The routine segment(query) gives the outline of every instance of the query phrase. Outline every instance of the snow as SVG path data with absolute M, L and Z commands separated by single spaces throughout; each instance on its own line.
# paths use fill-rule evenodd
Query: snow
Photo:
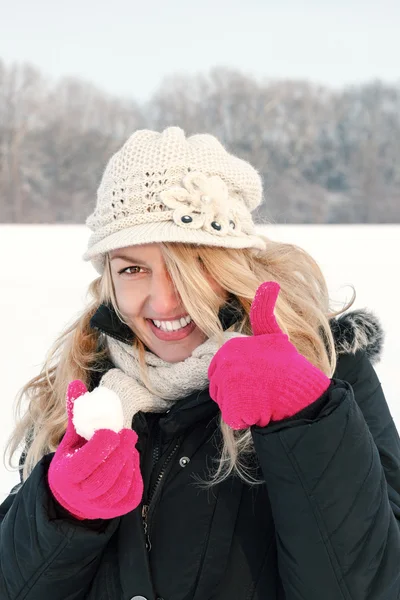
M 83 307 L 88 283 L 97 276 L 91 265 L 83 262 L 81 257 L 86 248 L 89 231 L 83 226 L 18 225 L 14 226 L 0 226 L 0 252 L 2 257 L 0 275 L 0 305 L 3 322 L 1 331 L 3 343 L 0 349 L 0 363 L 2 367 L 2 418 L 0 426 L 0 444 L 3 448 L 13 426 L 13 401 L 20 387 L 38 371 L 47 351 L 56 337 L 77 315 Z M 356 288 L 357 298 L 353 308 L 366 307 L 378 315 L 386 331 L 386 342 L 382 361 L 376 368 L 383 385 L 387 399 L 396 423 L 400 428 L 400 406 L 397 399 L 398 393 L 397 374 L 400 351 L 400 320 L 397 313 L 400 288 L 399 272 L 400 260 L 400 225 L 368 226 L 267 226 L 264 231 L 270 238 L 297 244 L 312 254 L 325 273 L 331 295 L 339 309 L 342 302 L 351 297 L 350 284 Z M 17 472 L 9 472 L 0 464 L 0 500 L 18 480 Z
M 73 422 L 77 433 L 87 440 L 91 439 L 95 431 L 101 429 L 110 429 L 118 433 L 123 427 L 123 412 L 121 402 L 117 394 L 104 386 L 102 386 L 82 395 L 74 401 L 73 412 Z

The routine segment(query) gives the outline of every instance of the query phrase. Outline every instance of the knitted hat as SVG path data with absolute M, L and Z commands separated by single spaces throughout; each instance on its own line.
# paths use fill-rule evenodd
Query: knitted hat
M 86 222 L 92 233 L 84 259 L 91 260 L 99 274 L 104 270 L 104 255 L 111 250 L 135 245 L 158 242 L 177 242 L 233 248 L 265 248 L 265 242 L 256 233 L 251 213 L 262 201 L 262 183 L 257 171 L 248 163 L 228 153 L 216 138 L 207 134 L 196 135 L 186 138 L 184 131 L 176 127 L 169 127 L 161 133 L 147 130 L 136 131 L 110 160 L 106 168 L 98 190 L 96 208 Z

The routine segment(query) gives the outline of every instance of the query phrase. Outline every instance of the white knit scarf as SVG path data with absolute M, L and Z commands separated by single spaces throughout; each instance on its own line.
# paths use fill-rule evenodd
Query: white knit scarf
M 209 339 L 195 349 L 190 357 L 181 362 L 175 363 L 168 363 L 150 352 L 145 352 L 145 361 L 147 365 L 148 378 L 151 389 L 147 388 L 141 377 L 137 350 L 132 346 L 106 336 L 107 344 L 110 358 L 115 367 L 103 375 L 100 384 L 116 392 L 121 400 L 124 416 L 124 427 L 131 428 L 133 416 L 139 411 L 148 412 L 167 412 L 176 401 L 194 392 L 205 389 L 209 383 L 207 373 L 212 359 L 219 347 L 216 341 Z M 243 337 L 243 334 L 232 332 L 224 332 L 224 341 L 236 337 Z

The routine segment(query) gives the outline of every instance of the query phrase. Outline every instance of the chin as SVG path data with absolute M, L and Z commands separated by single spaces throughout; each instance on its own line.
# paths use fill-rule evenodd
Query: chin
M 158 344 L 153 344 L 150 348 L 158 357 L 167 362 L 172 363 L 182 362 L 191 356 L 194 350 L 206 340 L 206 336 L 200 335 L 202 336 L 197 336 L 187 344 L 174 344 L 166 342 Z
M 190 357 L 195 348 L 200 344 L 191 347 L 185 348 L 153 348 L 152 350 L 160 359 L 170 363 L 174 363 L 181 362 L 185 360 Z
M 184 361 L 192 355 L 193 351 L 205 341 L 207 337 L 201 330 L 196 327 L 188 336 L 181 340 L 171 341 L 161 340 L 150 330 L 148 325 L 139 332 L 137 327 L 136 332 L 152 353 L 153 353 L 162 360 L 169 363 L 176 363 Z

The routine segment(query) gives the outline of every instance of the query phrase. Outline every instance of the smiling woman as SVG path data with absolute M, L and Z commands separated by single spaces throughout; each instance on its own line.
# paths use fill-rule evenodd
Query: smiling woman
M 161 358 L 169 362 L 178 362 L 187 359 L 196 347 L 205 341 L 205 334 L 192 319 L 187 309 L 183 304 L 176 286 L 167 269 L 161 246 L 156 244 L 148 244 L 125 249 L 123 253 L 119 251 L 112 251 L 106 264 L 109 265 L 116 305 L 124 321 L 147 347 Z M 214 282 L 214 291 L 219 293 L 219 305 L 223 304 L 226 295 L 221 286 Z
M 247 163 L 229 154 L 214 137 L 202 134 L 188 137 L 177 127 L 160 132 L 136 131 L 109 161 L 99 188 L 96 207 L 87 222 L 92 231 L 86 255 L 99 274 L 91 285 L 92 302 L 55 344 L 41 373 L 26 385 L 20 398 L 21 416 L 10 442 L 11 455 L 23 444 L 20 466 L 22 483 L 1 506 L 0 589 L 2 598 L 40 600 L 113 600 L 117 598 L 172 599 L 322 600 L 397 600 L 400 593 L 400 441 L 370 358 L 378 358 L 383 334 L 378 320 L 367 312 L 351 312 L 339 318 L 331 311 L 324 277 L 314 260 L 297 246 L 273 241 L 257 234 L 251 214 L 263 199 L 260 175 Z

